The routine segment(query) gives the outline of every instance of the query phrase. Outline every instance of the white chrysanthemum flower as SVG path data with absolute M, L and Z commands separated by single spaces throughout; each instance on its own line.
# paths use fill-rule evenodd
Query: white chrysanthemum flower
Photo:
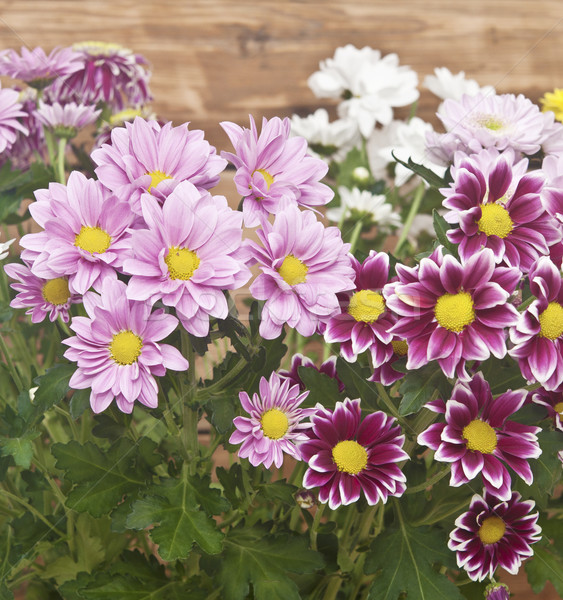
M 0 260 L 4 260 L 8 255 L 8 251 L 9 247 L 15 240 L 15 238 L 3 243 L 0 243 Z
M 419 98 L 417 74 L 407 66 L 399 66 L 398 54 L 389 54 L 383 57 L 379 51 L 366 47 L 359 49 L 349 44 L 336 49 L 334 57 L 320 62 L 320 69 L 309 77 L 308 84 L 316 96 L 322 98 L 344 98 L 338 107 L 338 113 L 341 118 L 349 118 L 357 122 L 361 134 L 367 139 L 372 132 L 376 123 L 389 124 L 393 117 L 393 107 L 407 106 Z
M 480 93 L 487 95 L 492 95 L 496 93 L 494 86 L 485 86 L 481 87 L 476 80 L 466 78 L 464 71 L 454 74 L 446 67 L 434 68 L 435 75 L 427 75 L 424 80 L 423 86 L 430 90 L 436 96 L 443 100 L 448 99 L 460 100 L 465 93 L 470 96 L 474 96 Z
M 372 222 L 384 228 L 393 227 L 399 227 L 401 224 L 401 219 L 399 214 L 393 211 L 393 206 L 386 201 L 386 195 L 375 195 L 365 190 L 361 190 L 355 187 L 351 189 L 344 187 L 338 187 L 341 205 L 327 210 L 326 215 L 329 220 L 337 223 L 349 218 L 358 219 L 364 219 L 367 223 Z
M 393 155 L 406 163 L 410 157 L 415 163 L 425 166 L 442 178 L 446 169 L 443 165 L 437 163 L 428 152 L 426 145 L 426 135 L 433 131 L 432 125 L 417 117 L 413 117 L 409 122 L 393 121 L 389 126 L 374 131 L 367 144 L 368 159 L 373 173 L 381 173 L 389 163 L 395 162 Z M 395 187 L 403 186 L 413 175 L 413 171 L 396 162 L 395 171 Z
M 328 162 L 332 160 L 340 162 L 344 159 L 349 151 L 360 144 L 361 138 L 356 122 L 346 119 L 340 119 L 330 122 L 328 113 L 324 108 L 320 108 L 304 118 L 294 114 L 291 118 L 291 135 L 300 136 L 306 139 L 309 145 L 309 150 L 312 155 Z

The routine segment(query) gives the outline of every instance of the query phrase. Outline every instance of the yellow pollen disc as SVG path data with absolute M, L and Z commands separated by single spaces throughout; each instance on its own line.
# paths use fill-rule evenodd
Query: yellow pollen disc
M 273 182 L 274 182 L 274 178 L 269 172 L 264 169 L 256 169 L 253 173 L 254 175 L 254 172 L 259 172 L 263 177 L 267 185 L 267 186 L 268 191 L 270 187 Z
M 151 182 L 146 191 L 151 192 L 152 188 L 155 187 L 163 181 L 168 179 L 172 179 L 171 176 L 159 170 L 154 170 L 156 171 L 151 171 L 144 174 L 151 176 Z
M 543 312 L 539 315 L 540 329 L 540 336 L 546 338 L 553 340 L 559 338 L 563 333 L 563 307 L 557 302 L 551 302 Z
M 70 299 L 70 293 L 67 278 L 60 277 L 47 281 L 42 287 L 42 295 L 46 302 L 55 305 L 63 305 Z
M 497 131 L 503 128 L 505 124 L 501 120 L 496 117 L 492 115 L 483 115 L 477 122 L 482 126 L 492 131 Z
M 454 332 L 461 332 L 465 327 L 473 322 L 475 318 L 474 305 L 471 296 L 468 292 L 460 292 L 456 294 L 445 294 L 438 298 L 434 311 L 436 319 L 440 326 Z
M 495 235 L 501 238 L 505 238 L 510 234 L 513 229 L 514 224 L 507 210 L 499 204 L 493 203 L 481 205 L 482 216 L 477 223 L 479 230 L 488 236 Z
M 121 365 L 129 365 L 137 361 L 142 349 L 142 339 L 131 331 L 129 330 L 125 330 L 114 335 L 109 346 L 110 356 L 115 362 Z
M 111 236 L 105 231 L 99 227 L 82 226 L 80 231 L 76 236 L 74 245 L 92 254 L 95 253 L 101 254 L 106 252 L 111 243 Z
M 404 356 L 407 354 L 408 350 L 408 343 L 404 340 L 401 340 L 397 341 L 391 341 L 394 353 L 398 356 Z
M 286 415 L 281 411 L 277 409 L 271 409 L 262 414 L 261 422 L 262 430 L 265 437 L 276 440 L 282 438 L 289 428 L 289 421 Z
M 497 445 L 497 438 L 495 430 L 487 423 L 478 419 L 477 419 L 470 422 L 462 431 L 462 436 L 467 442 L 466 447 L 470 450 L 479 452 L 483 454 L 491 454 L 495 449 Z
M 121 50 L 125 50 L 125 48 L 119 44 L 97 41 L 86 41 L 76 43 L 72 46 L 75 51 L 85 51 L 93 55 L 97 54 L 106 55 L 113 55 Z
M 189 280 L 200 265 L 200 260 L 196 253 L 186 248 L 170 247 L 168 253 L 165 258 L 165 262 L 168 267 L 169 275 L 171 279 Z
M 504 521 L 498 517 L 492 516 L 485 519 L 480 527 L 478 534 L 483 544 L 488 545 L 493 544 L 501 540 L 504 535 L 506 528 Z
M 309 269 L 301 260 L 290 254 L 291 255 L 286 256 L 278 271 L 282 278 L 290 285 L 294 285 L 305 282 L 307 273 Z
M 354 293 L 350 300 L 348 312 L 355 320 L 360 322 L 371 323 L 377 320 L 379 316 L 385 312 L 385 302 L 383 296 L 379 293 L 369 290 L 361 290 Z
M 338 443 L 332 450 L 332 457 L 339 470 L 351 474 L 358 474 L 366 467 L 368 457 L 366 449 L 354 440 L 346 440 Z
M 109 117 L 109 123 L 113 125 L 121 123 L 125 121 L 129 121 L 134 120 L 135 117 L 143 115 L 141 109 L 129 108 L 114 114 Z
M 555 412 L 563 416 L 563 402 L 558 402 L 554 407 Z

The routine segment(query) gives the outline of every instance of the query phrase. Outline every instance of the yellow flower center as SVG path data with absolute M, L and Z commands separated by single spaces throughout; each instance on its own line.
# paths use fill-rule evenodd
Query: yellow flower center
M 356 321 L 360 322 L 371 323 L 377 320 L 379 316 L 385 312 L 385 302 L 383 296 L 379 293 L 369 290 L 361 290 L 354 293 L 350 300 L 348 312 Z
M 555 412 L 563 416 L 563 401 L 556 404 L 555 404 L 554 408 Z
M 262 414 L 261 423 L 263 434 L 268 438 L 276 440 L 282 438 L 289 428 L 289 421 L 286 415 L 281 411 L 277 409 L 271 409 Z
M 475 318 L 474 305 L 471 296 L 468 292 L 460 292 L 456 294 L 445 294 L 438 298 L 434 311 L 437 321 L 439 325 L 451 331 L 457 332 L 461 332 L 465 327 L 473 322 Z
M 408 350 L 408 343 L 404 340 L 400 340 L 396 341 L 391 341 L 394 353 L 398 356 L 404 356 L 407 354 Z
M 306 276 L 309 269 L 304 263 L 293 255 L 289 254 L 284 260 L 278 271 L 285 282 L 292 286 L 306 281 Z
M 151 176 L 151 182 L 147 190 L 150 193 L 153 187 L 155 187 L 163 181 L 169 179 L 173 177 L 159 170 L 154 170 L 156 171 L 151 171 L 144 174 Z
M 477 223 L 479 230 L 488 236 L 495 235 L 501 238 L 507 237 L 513 229 L 514 224 L 507 210 L 499 204 L 493 203 L 481 205 L 482 216 Z
M 124 330 L 114 335 L 109 346 L 110 356 L 115 362 L 121 365 L 129 365 L 137 361 L 142 349 L 142 339 L 131 331 L 129 330 Z
M 262 175 L 267 185 L 267 186 L 268 191 L 270 187 L 273 182 L 274 182 L 274 178 L 269 172 L 264 169 L 257 169 L 252 173 L 258 172 Z
M 135 117 L 143 115 L 141 109 L 127 108 L 117 113 L 110 115 L 109 119 L 109 123 L 112 125 L 122 123 L 125 121 L 129 121 L 134 120 Z
M 488 545 L 498 542 L 504 535 L 506 528 L 504 521 L 498 517 L 492 516 L 485 519 L 480 527 L 478 534 L 483 544 Z
M 497 117 L 493 115 L 482 115 L 477 121 L 480 125 L 492 131 L 498 131 L 504 127 L 504 123 Z
M 351 474 L 358 474 L 366 467 L 368 458 L 367 452 L 365 448 L 355 441 L 351 440 L 346 440 L 338 443 L 332 450 L 332 457 L 339 470 Z
M 80 42 L 73 44 L 72 48 L 76 51 L 85 51 L 92 55 L 97 55 L 95 54 L 110 56 L 115 54 L 122 50 L 126 50 L 124 47 L 116 43 L 103 42 L 99 41 L 86 41 L 84 42 Z
M 74 245 L 92 254 L 95 253 L 101 254 L 106 252 L 111 243 L 111 236 L 105 231 L 99 227 L 82 226 L 80 231 L 76 236 Z
M 192 251 L 186 248 L 170 247 L 168 252 L 164 260 L 168 268 L 170 278 L 173 279 L 189 280 L 200 265 L 200 260 L 195 251 Z
M 470 422 L 462 431 L 462 436 L 467 442 L 466 447 L 470 450 L 479 452 L 483 454 L 491 454 L 495 449 L 497 445 L 497 438 L 495 430 L 487 423 L 481 420 L 477 419 Z
M 67 279 L 63 277 L 48 280 L 42 287 L 42 295 L 46 302 L 55 305 L 63 305 L 70 299 L 70 293 Z
M 557 302 L 551 302 L 543 312 L 539 315 L 540 329 L 540 336 L 553 340 L 559 338 L 563 333 L 563 307 Z

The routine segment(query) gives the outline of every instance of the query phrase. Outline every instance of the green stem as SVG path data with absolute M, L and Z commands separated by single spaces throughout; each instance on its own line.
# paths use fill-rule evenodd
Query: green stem
M 403 422 L 404 420 L 402 416 L 399 413 L 393 402 L 387 393 L 383 385 L 379 383 L 376 383 L 376 386 L 379 393 L 381 399 L 383 403 L 391 415 L 397 419 L 398 421 Z
M 349 253 L 353 254 L 355 250 L 362 230 L 363 224 L 361 217 L 356 223 L 352 232 L 350 240 L 351 247 Z
M 310 531 L 310 538 L 311 548 L 316 551 L 317 549 L 317 542 L 318 528 L 320 524 L 320 520 L 327 505 L 322 503 L 318 505 L 314 518 Z
M 23 499 L 9 492 L 4 489 L 1 493 L 2 496 L 20 504 L 23 507 L 44 523 L 50 529 L 60 537 L 63 539 L 66 539 L 67 535 L 57 528 L 44 516 L 36 509 L 30 504 Z
M 183 353 L 186 357 L 189 363 L 188 376 L 189 385 L 187 390 L 184 389 L 182 379 L 180 379 L 180 384 L 182 403 L 182 436 L 183 444 L 189 460 L 188 466 L 188 470 L 191 475 L 195 474 L 197 467 L 199 455 L 198 424 L 198 406 L 193 402 L 197 389 L 197 384 L 196 361 L 195 352 L 186 331 L 182 331 L 181 336 L 181 345 Z
M 406 489 L 405 494 L 412 494 L 421 491 L 425 490 L 439 481 L 443 478 L 450 473 L 450 464 L 446 468 L 440 471 L 422 483 L 415 486 L 411 486 Z
M 222 378 L 212 385 L 202 388 L 198 390 L 198 396 L 203 400 L 208 398 L 217 392 L 220 391 L 234 380 L 244 369 L 248 364 L 245 358 L 240 358 L 239 362 L 227 373 Z
M 404 243 L 407 239 L 413 221 L 419 209 L 424 195 L 425 189 L 424 182 L 421 182 L 416 189 L 409 213 L 405 222 L 399 238 L 395 247 L 393 253 L 396 256 Z
M 16 367 L 11 358 L 9 350 L 6 345 L 4 340 L 4 336 L 0 335 L 0 349 L 4 355 L 9 370 L 13 380 L 19 392 L 23 391 L 25 388 Z
M 335 600 L 337 597 L 339 591 L 342 584 L 342 578 L 336 573 L 329 582 L 322 600 Z
M 58 141 L 57 159 L 56 168 L 56 173 L 58 182 L 62 184 L 66 184 L 65 161 L 65 153 L 67 141 L 66 138 L 60 138 Z

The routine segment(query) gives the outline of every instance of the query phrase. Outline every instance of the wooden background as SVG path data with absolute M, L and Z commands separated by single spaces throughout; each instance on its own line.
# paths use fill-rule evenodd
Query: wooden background
M 299 1 L 281 0 L 250 3 L 233 0 L 119 0 L 0 0 L 0 48 L 42 45 L 46 50 L 80 41 L 95 40 L 119 43 L 144 55 L 152 65 L 153 108 L 164 120 L 191 121 L 193 127 L 204 129 L 209 140 L 220 149 L 230 149 L 228 140 L 218 124 L 225 119 L 247 125 L 250 112 L 257 118 L 309 113 L 319 106 L 334 107 L 332 101 L 319 102 L 307 88 L 307 77 L 318 68 L 319 60 L 332 56 L 336 47 L 349 43 L 398 53 L 402 64 L 409 65 L 418 72 L 420 81 L 436 67 L 446 66 L 453 72 L 463 70 L 482 85 L 494 85 L 499 92 L 523 93 L 535 101 L 546 91 L 563 86 L 561 51 L 563 44 L 563 1 L 555 0 L 387 1 L 351 0 Z M 555 600 L 558 596 L 551 586 L 535 597 L 521 576 L 506 578 L 518 600 Z M 429 92 L 422 91 L 418 115 L 435 123 L 434 112 L 438 102 Z

